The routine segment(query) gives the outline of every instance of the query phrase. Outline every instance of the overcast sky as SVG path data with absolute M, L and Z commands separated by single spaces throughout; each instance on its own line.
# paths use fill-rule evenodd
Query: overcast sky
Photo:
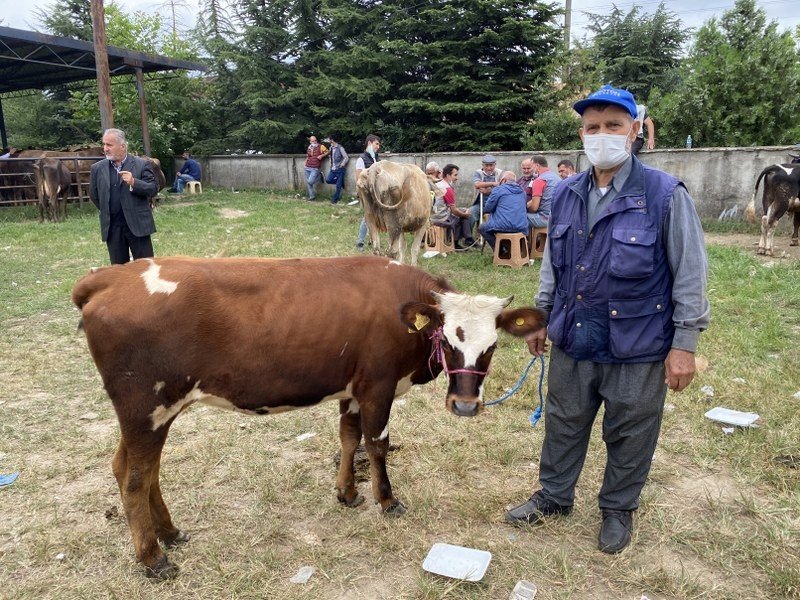
M 721 16 L 723 12 L 734 5 L 734 0 L 707 0 L 703 3 L 696 0 L 663 0 L 667 9 L 677 14 L 687 28 L 697 29 L 708 19 Z M 657 8 L 660 0 L 622 0 L 615 2 L 608 0 L 572 0 L 573 38 L 583 36 L 583 28 L 589 22 L 586 13 L 605 14 L 614 4 L 626 13 L 635 4 L 645 12 L 652 12 Z M 52 0 L 0 0 L 0 17 L 3 25 L 20 29 L 41 29 L 35 16 L 36 8 L 44 8 L 52 4 Z M 758 4 L 767 12 L 768 18 L 778 22 L 780 30 L 793 28 L 800 24 L 800 0 L 758 0 Z M 142 0 L 118 0 L 118 4 L 127 12 L 139 10 L 147 12 L 161 12 L 167 17 L 168 13 L 164 1 Z M 182 0 L 187 6 L 179 20 L 186 26 L 192 25 L 197 11 L 198 0 Z M 554 0 L 558 3 L 565 4 L 564 0 Z

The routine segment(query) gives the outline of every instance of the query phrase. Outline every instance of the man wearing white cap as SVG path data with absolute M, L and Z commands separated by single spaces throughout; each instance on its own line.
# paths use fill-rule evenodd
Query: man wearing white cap
M 548 337 L 553 346 L 550 358 L 544 439 L 539 470 L 540 488 L 528 500 L 506 512 L 506 521 L 513 524 L 539 523 L 547 517 L 571 513 L 576 483 L 585 460 L 592 426 L 599 409 L 603 405 L 603 436 L 607 457 L 603 483 L 598 496 L 602 520 L 597 546 L 605 553 L 618 553 L 630 544 L 633 529 L 632 514 L 638 508 L 640 494 L 648 476 L 659 433 L 667 389 L 680 392 L 693 380 L 698 336 L 709 324 L 709 304 L 705 293 L 707 264 L 702 228 L 692 200 L 683 184 L 671 175 L 644 165 L 630 153 L 638 129 L 635 100 L 628 91 L 607 86 L 573 105 L 582 118 L 581 137 L 590 169 L 560 182 L 555 189 L 536 302 L 549 316 L 547 329 L 525 337 L 532 355 L 542 355 Z
M 487 154 L 482 157 L 482 167 L 473 173 L 473 181 L 476 194 L 473 204 L 470 208 L 470 231 L 474 231 L 476 224 L 481 220 L 481 195 L 485 200 L 495 187 L 499 186 L 500 172 L 496 170 L 496 159 L 492 154 Z

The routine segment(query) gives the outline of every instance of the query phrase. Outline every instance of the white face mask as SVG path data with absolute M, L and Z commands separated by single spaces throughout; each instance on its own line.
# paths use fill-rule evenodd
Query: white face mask
M 628 136 L 624 134 L 601 134 L 583 135 L 583 145 L 587 158 L 591 164 L 601 169 L 610 169 L 622 163 L 629 157 L 631 152 L 628 140 Z

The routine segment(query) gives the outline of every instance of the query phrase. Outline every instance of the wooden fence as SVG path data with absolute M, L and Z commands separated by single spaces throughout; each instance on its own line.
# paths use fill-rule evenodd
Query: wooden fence
M 0 158 L 0 206 L 8 206 L 38 204 L 41 187 L 37 182 L 33 167 L 40 157 L 28 157 L 26 158 Z M 89 200 L 89 186 L 90 170 L 79 170 L 79 161 L 88 161 L 95 162 L 105 157 L 99 156 L 95 157 L 79 156 L 66 156 L 62 157 L 48 157 L 68 162 L 68 166 L 72 174 L 73 180 L 66 201 L 73 203 L 77 202 L 82 207 L 84 201 Z

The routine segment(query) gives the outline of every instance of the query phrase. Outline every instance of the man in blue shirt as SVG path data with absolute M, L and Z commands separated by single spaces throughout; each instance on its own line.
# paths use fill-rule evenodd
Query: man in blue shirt
M 543 355 L 547 337 L 551 343 L 544 439 L 539 470 L 540 488 L 528 500 L 506 512 L 505 519 L 510 524 L 534 524 L 553 516 L 570 514 L 574 501 L 576 484 L 585 461 L 594 420 L 603 405 L 603 439 L 606 449 L 606 467 L 597 502 L 603 517 L 597 544 L 602 552 L 619 553 L 631 543 L 633 515 L 649 473 L 658 438 L 667 390 L 679 392 L 691 383 L 695 372 L 695 353 L 700 332 L 708 327 L 710 310 L 706 294 L 707 264 L 703 231 L 692 199 L 678 178 L 644 165 L 630 151 L 638 130 L 636 103 L 631 92 L 606 86 L 573 106 L 582 119 L 581 137 L 590 168 L 555 186 L 536 304 L 548 314 L 548 327 L 525 337 L 531 354 Z
M 484 204 L 484 213 L 490 215 L 489 219 L 479 226 L 479 232 L 490 247 L 494 248 L 496 233 L 522 233 L 527 235 L 529 227 L 526 215 L 526 197 L 525 192 L 516 181 L 516 175 L 510 171 L 505 171 L 501 175 L 497 185 L 491 192 Z
M 201 168 L 199 163 L 192 158 L 188 150 L 186 150 L 182 155 L 185 161 L 178 173 L 173 184 L 173 190 L 177 193 L 182 193 L 188 181 L 201 181 Z

